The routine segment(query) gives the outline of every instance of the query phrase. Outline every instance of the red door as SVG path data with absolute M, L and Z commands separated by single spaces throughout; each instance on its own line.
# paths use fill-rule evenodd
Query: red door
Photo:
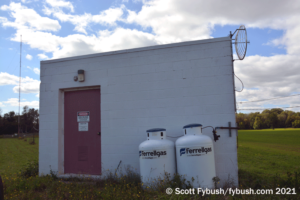
M 92 90 L 82 90 L 65 92 L 64 97 L 64 173 L 83 174 L 97 175 L 101 174 L 101 137 L 97 134 L 101 131 L 100 106 L 100 89 L 94 89 Z

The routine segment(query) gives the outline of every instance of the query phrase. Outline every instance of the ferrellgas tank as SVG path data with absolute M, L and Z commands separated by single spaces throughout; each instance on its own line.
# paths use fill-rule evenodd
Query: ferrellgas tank
M 156 128 L 147 130 L 147 140 L 143 142 L 139 145 L 140 174 L 142 182 L 146 185 L 151 182 L 164 179 L 166 173 L 170 175 L 170 178 L 172 178 L 176 172 L 175 153 L 175 147 L 174 142 L 166 139 L 166 129 Z
M 186 178 L 186 181 L 190 181 L 191 185 L 195 188 L 201 187 L 202 188 L 214 188 L 214 184 L 212 179 L 216 176 L 215 164 L 214 151 L 214 147 L 211 138 L 207 136 L 202 134 L 202 124 L 190 124 L 183 127 L 184 136 L 176 140 L 176 150 L 177 170 L 178 174 Z

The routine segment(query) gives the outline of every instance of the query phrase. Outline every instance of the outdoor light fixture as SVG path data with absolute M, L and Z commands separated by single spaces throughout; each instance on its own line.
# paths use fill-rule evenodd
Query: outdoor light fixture
M 79 82 L 83 82 L 85 80 L 84 71 L 85 70 L 78 70 L 78 80 Z

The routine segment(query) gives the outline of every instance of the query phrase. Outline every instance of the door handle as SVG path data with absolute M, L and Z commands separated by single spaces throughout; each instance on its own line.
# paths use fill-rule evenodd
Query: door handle
M 96 133 L 101 136 L 101 132 Z

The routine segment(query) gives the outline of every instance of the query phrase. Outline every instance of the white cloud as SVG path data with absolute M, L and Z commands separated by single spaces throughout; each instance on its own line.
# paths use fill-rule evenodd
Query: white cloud
M 121 20 L 121 16 L 123 15 L 123 9 L 126 7 L 122 5 L 118 8 L 110 8 L 104 11 L 100 12 L 100 14 L 98 15 L 94 15 L 92 16 L 92 20 L 93 22 L 102 24 L 107 25 L 116 25 L 116 23 L 114 23 L 118 20 Z
M 82 15 L 72 15 L 66 14 L 61 11 L 59 11 L 52 14 L 61 21 L 64 22 L 69 22 L 76 26 L 75 27 L 74 30 L 82 33 L 87 34 L 86 30 L 85 30 L 89 23 L 91 23 L 92 19 L 91 21 L 92 15 L 90 14 L 86 14 L 86 13 Z
M 21 83 L 21 93 L 35 93 L 39 92 L 39 87 L 40 81 L 35 80 L 37 81 L 33 82 Z M 19 86 L 16 86 L 14 87 L 13 88 L 14 93 L 19 93 Z
M 33 69 L 34 73 L 35 73 L 39 75 L 40 75 L 40 69 L 36 68 Z
M 299 83 L 300 77 L 299 73 L 295 73 L 300 68 L 300 42 L 299 38 L 300 32 L 300 26 L 299 22 L 300 14 L 300 1 L 293 1 L 283 5 L 281 1 L 271 1 L 267 0 L 254 3 L 250 1 L 239 1 L 235 0 L 225 1 L 220 0 L 208 1 L 192 1 L 168 0 L 164 1 L 155 0 L 146 2 L 142 9 L 138 12 L 128 10 L 128 16 L 125 21 L 129 24 L 135 23 L 145 28 L 151 28 L 158 43 L 167 43 L 206 38 L 209 38 L 215 25 L 236 25 L 245 24 L 247 28 L 267 28 L 284 30 L 284 35 L 280 38 L 273 40 L 272 45 L 283 47 L 287 49 L 287 55 L 275 55 L 270 57 L 258 56 L 251 56 L 242 61 L 235 61 L 235 72 L 242 80 L 247 88 L 242 92 L 237 94 L 238 101 L 243 99 L 252 100 L 269 98 L 281 96 L 287 96 L 295 92 L 300 92 L 300 87 Z M 277 101 L 239 105 L 240 107 L 249 106 L 251 107 L 271 103 L 275 105 L 299 105 L 299 98 L 294 97 L 288 100 L 283 98 Z M 240 83 L 236 78 L 236 84 L 239 89 Z M 273 6 L 269 9 L 264 9 L 271 4 Z M 248 88 L 258 88 L 258 90 L 252 90 Z
M 55 8 L 66 8 L 70 10 L 72 12 L 74 12 L 74 8 L 71 2 L 62 0 L 46 0 L 46 2 L 50 5 Z
M 272 42 L 273 45 L 281 47 L 285 47 L 287 49 L 287 53 L 291 55 L 293 54 L 295 55 L 299 55 L 300 49 L 300 42 L 298 42 L 298 37 L 300 34 L 300 26 L 299 22 L 300 14 L 296 17 L 292 17 L 288 19 L 287 20 L 285 26 L 289 26 L 285 29 L 285 33 L 281 38 L 275 39 Z
M 33 79 L 27 76 L 24 78 L 23 76 L 21 79 L 21 93 L 38 93 L 39 91 L 40 81 L 38 80 Z M 15 85 L 15 87 L 13 87 L 13 91 L 16 93 L 20 92 L 19 91 L 19 77 L 14 75 L 9 74 L 5 72 L 0 72 L 0 86 L 7 85 Z
M 31 67 L 27 66 L 27 68 L 31 70 L 36 74 L 40 75 L 40 69 L 38 68 L 34 68 L 32 69 Z
M 117 27 L 112 30 L 101 30 L 98 36 L 91 35 L 83 36 L 75 34 L 61 37 L 51 33 L 39 31 L 34 29 L 30 26 L 17 27 L 17 31 L 12 40 L 19 41 L 19 36 L 22 32 L 28 37 L 24 38 L 24 43 L 29 44 L 31 48 L 38 49 L 48 53 L 53 53 L 53 58 L 84 54 L 125 48 L 129 48 L 156 44 L 160 44 L 190 40 L 210 38 L 214 25 L 239 24 L 245 22 L 246 26 L 263 28 L 267 27 L 279 29 L 286 29 L 286 35 L 289 39 L 282 38 L 272 42 L 276 44 L 290 45 L 287 48 L 288 52 L 297 52 L 300 47 L 299 43 L 293 42 L 297 37 L 299 28 L 294 27 L 293 32 L 291 26 L 297 24 L 298 10 L 300 3 L 296 1 L 290 2 L 288 6 L 283 4 L 279 1 L 272 1 L 272 9 L 262 9 L 269 4 L 269 1 L 263 1 L 259 3 L 243 2 L 233 0 L 226 2 L 221 0 L 192 2 L 186 1 L 172 0 L 160 1 L 156 0 L 150 1 L 145 1 L 141 11 L 137 12 L 129 10 L 123 5 L 116 8 L 110 8 L 101 12 L 98 16 L 87 13 L 80 15 L 65 14 L 60 8 L 66 7 L 70 9 L 72 4 L 68 1 L 53 1 L 47 0 L 48 4 L 54 7 L 49 8 L 45 7 L 44 12 L 50 14 L 62 21 L 74 24 L 76 31 L 87 34 L 87 27 L 94 23 L 114 25 L 120 20 L 129 24 L 136 24 L 146 28 L 150 27 L 153 33 L 148 33 L 141 31 L 133 30 Z M 123 32 L 127 35 L 126 41 L 134 41 L 134 44 L 129 44 L 121 41 L 113 36 Z M 7 23 L 7 18 L 0 18 L 3 25 Z M 40 54 L 40 58 L 45 59 L 49 59 L 44 54 Z M 126 18 L 122 18 L 125 11 L 129 14 Z M 87 51 L 82 51 L 76 47 L 83 47 Z M 248 9 L 239 9 L 246 6 Z M 110 37 L 116 39 L 111 41 Z M 111 43 L 106 43 L 107 39 Z M 11 3 L 10 6 L 15 4 Z
M 19 77 L 18 77 L 14 75 L 9 74 L 5 72 L 0 72 L 0 86 L 7 85 L 17 85 L 19 82 Z
M 125 49 L 137 47 L 146 46 L 157 44 L 153 35 L 136 30 L 117 28 L 115 31 L 102 37 L 78 35 L 70 35 L 64 38 L 62 38 L 60 43 L 61 49 L 53 53 L 53 58 L 67 57 L 72 56 L 78 55 L 82 55 L 94 53 L 108 51 Z
M 75 27 L 75 31 L 86 34 L 74 34 L 63 37 L 45 31 L 58 30 L 60 26 L 52 29 L 47 26 L 22 21 L 20 16 L 15 14 L 16 12 L 2 5 L 1 9 L 10 11 L 12 16 L 16 19 L 13 23 L 4 17 L 0 17 L 0 23 L 4 26 L 11 26 L 16 28 L 16 33 L 11 40 L 19 42 L 19 36 L 22 32 L 25 36 L 23 42 L 32 48 L 45 52 L 37 55 L 41 59 L 49 59 L 47 55 L 52 54 L 51 58 L 58 58 L 123 49 L 153 45 L 210 38 L 216 25 L 236 25 L 245 24 L 247 28 L 270 28 L 284 31 L 283 36 L 270 42 L 273 45 L 286 48 L 288 55 L 275 55 L 270 57 L 258 56 L 248 56 L 242 61 L 235 61 L 235 72 L 244 82 L 246 89 L 241 93 L 237 93 L 238 101 L 242 99 L 252 100 L 280 96 L 285 96 L 295 92 L 299 92 L 299 76 L 294 72 L 299 71 L 300 55 L 300 26 L 299 22 L 300 14 L 300 1 L 290 1 L 284 4 L 278 0 L 267 0 L 254 3 L 250 1 L 225 0 L 195 1 L 169 0 L 161 1 L 157 0 L 143 1 L 144 5 L 140 11 L 136 12 L 128 9 L 123 5 L 102 11 L 97 15 L 86 13 L 79 15 L 74 15 L 63 12 L 61 8 L 66 8 L 73 11 L 74 7 L 69 1 L 47 0 L 48 5 L 43 10 L 45 14 L 52 16 L 63 22 L 71 22 Z M 88 34 L 88 29 L 94 24 L 113 26 L 108 29 L 96 30 L 98 35 Z M 130 25 L 141 26 L 143 30 L 128 29 L 119 27 L 117 22 L 124 22 Z M 296 105 L 296 101 L 290 100 L 274 101 L 277 105 L 287 103 L 291 105 Z M 11 3 L 9 7 L 17 7 L 15 3 Z M 24 12 L 27 8 L 21 7 L 20 10 Z M 258 88 L 258 90 L 252 90 L 248 88 Z M 241 84 L 237 81 L 237 88 Z M 47 18 L 55 22 L 59 25 L 57 21 Z M 248 105 L 256 106 L 261 104 Z
M 32 56 L 28 54 L 26 55 L 26 59 L 31 60 L 32 60 Z
M 49 59 L 47 55 L 43 54 L 39 54 L 36 56 L 40 57 L 38 58 L 44 60 Z
M 58 9 L 53 9 L 46 7 L 42 11 L 47 15 L 53 14 L 53 16 L 60 20 L 62 22 L 69 22 L 76 26 L 75 27 L 74 30 L 81 33 L 87 34 L 86 28 L 92 23 L 110 26 L 117 26 L 116 21 L 122 21 L 123 9 L 126 7 L 122 5 L 118 8 L 110 8 L 104 11 L 100 12 L 100 14 L 96 15 L 91 15 L 90 13 L 86 13 L 82 15 L 79 15 L 65 14 L 62 10 Z
M 237 101 L 253 101 L 263 99 L 267 99 L 277 97 L 288 96 L 294 93 L 300 93 L 300 89 L 299 84 L 300 74 L 295 72 L 299 71 L 300 56 L 295 55 L 276 55 L 271 57 L 255 56 L 251 56 L 247 57 L 242 61 L 235 61 L 235 72 L 237 75 L 243 82 L 246 87 L 241 93 L 237 93 Z M 266 101 L 249 103 L 238 104 L 239 108 L 256 108 L 265 106 L 269 104 L 276 105 L 280 105 L 291 106 L 300 105 L 300 96 L 292 97 Z M 236 79 L 236 84 L 240 89 L 240 82 Z M 256 88 L 258 89 L 251 89 Z
M 39 101 L 21 101 L 20 104 L 21 107 L 23 107 L 27 105 L 28 107 L 39 108 Z M 8 105 L 5 106 L 13 106 L 18 107 L 19 105 L 19 99 L 17 98 L 10 98 L 6 101 L 1 102 Z
M 108 31 L 100 32 L 100 34 L 97 38 L 95 35 L 87 36 L 80 34 L 69 35 L 65 37 L 56 36 L 52 34 L 39 31 L 34 31 L 29 29 L 21 30 L 24 35 L 24 31 L 28 37 L 22 41 L 29 46 L 34 49 L 38 49 L 45 52 L 52 53 L 52 58 L 58 58 L 95 53 L 106 51 L 118 50 L 153 45 L 157 44 L 157 42 L 152 34 L 146 33 L 142 31 L 121 28 L 117 28 L 113 31 Z M 21 32 L 18 29 L 14 38 L 11 39 L 14 41 L 19 41 L 19 36 Z M 44 54 L 38 54 L 39 59 L 50 59 Z
M 161 42 L 165 43 L 190 40 L 206 38 L 209 38 L 215 25 L 236 25 L 245 24 L 250 27 L 281 29 L 286 29 L 291 27 L 291 24 L 297 24 L 299 16 L 300 2 L 296 1 L 292 1 L 287 4 L 282 4 L 282 1 L 278 0 L 267 0 L 254 3 L 249 1 L 228 0 L 230 1 L 217 0 L 203 1 L 205 0 L 195 1 L 167 0 L 164 1 L 156 0 L 146 1 L 145 0 L 143 8 L 138 12 L 128 10 L 129 15 L 126 19 L 127 23 L 135 23 L 145 28 L 148 27 L 152 28 L 154 34 L 159 37 Z M 294 20 L 290 21 L 291 18 L 295 18 Z M 266 7 L 271 8 L 266 10 Z
M 6 17 L 1 17 L 0 15 L 0 23 L 5 24 L 3 23 L 7 23 L 7 21 L 8 21 Z M 1 6 L 0 8 L 1 10 Z
M 23 29 L 27 27 L 27 26 L 31 28 L 33 30 L 41 30 L 56 31 L 60 29 L 61 27 L 58 22 L 59 21 L 55 20 L 45 17 L 40 16 L 36 11 L 32 9 L 28 9 L 27 7 L 23 6 L 19 3 L 17 3 L 12 2 L 9 6 L 5 5 L 1 6 L 1 10 L 6 11 L 10 11 L 11 16 L 16 19 L 15 20 L 14 22 L 6 20 L 8 19 L 1 16 L 0 21 L 4 27 L 13 27 L 17 29 Z
M 5 107 L 5 106 L 1 101 L 0 103 L 0 107 Z M 1 112 L 0 114 L 1 116 Z M 1 111 L 1 110 L 0 109 L 0 111 Z
M 264 2 L 259 5 L 254 6 L 253 3 L 248 7 L 252 9 L 243 11 L 243 20 L 237 19 L 231 10 L 239 10 L 240 3 L 233 1 L 226 3 L 220 0 L 210 1 L 201 1 L 191 4 L 185 1 L 174 1 L 169 0 L 165 1 L 147 1 L 140 12 L 136 12 L 127 10 L 129 16 L 125 19 L 121 18 L 124 10 L 126 10 L 125 5 L 118 8 L 111 8 L 101 12 L 100 15 L 93 15 L 86 13 L 83 15 L 74 15 L 66 14 L 60 10 L 50 9 L 50 13 L 62 21 L 69 21 L 75 25 L 75 30 L 81 32 L 86 33 L 86 27 L 91 23 L 98 20 L 99 23 L 115 24 L 118 20 L 124 21 L 130 24 L 134 23 L 140 25 L 145 28 L 149 27 L 153 30 L 152 34 L 141 31 L 126 29 L 118 27 L 110 31 L 106 30 L 99 31 L 99 36 L 90 35 L 84 36 L 76 34 L 62 37 L 49 33 L 25 28 L 21 31 L 30 37 L 24 39 L 24 43 L 28 44 L 33 48 L 48 52 L 53 54 L 53 58 L 84 54 L 128 48 L 167 43 L 209 38 L 213 30 L 214 25 L 239 24 L 243 21 L 249 23 L 249 26 L 268 27 L 278 28 L 278 24 L 284 24 L 282 16 L 289 17 L 297 14 L 294 8 L 287 8 L 289 11 L 282 11 L 280 6 L 276 1 L 273 8 L 278 10 L 277 15 L 271 10 L 269 15 L 259 10 L 260 19 L 256 17 L 254 10 L 265 4 Z M 19 36 L 22 32 L 18 30 L 12 40 L 19 41 Z M 40 59 L 49 59 L 44 54 L 40 54 Z M 297 7 L 298 3 L 292 2 L 292 7 Z M 121 35 L 122 40 L 116 37 L 116 35 Z M 121 41 L 124 39 L 127 41 L 132 41 L 133 43 Z M 268 23 L 271 19 L 276 22 Z M 290 44 L 295 46 L 300 43 Z M 297 34 L 293 34 L 295 39 Z M 208 7 L 211 11 L 207 12 Z M 125 39 L 122 35 L 126 35 Z

